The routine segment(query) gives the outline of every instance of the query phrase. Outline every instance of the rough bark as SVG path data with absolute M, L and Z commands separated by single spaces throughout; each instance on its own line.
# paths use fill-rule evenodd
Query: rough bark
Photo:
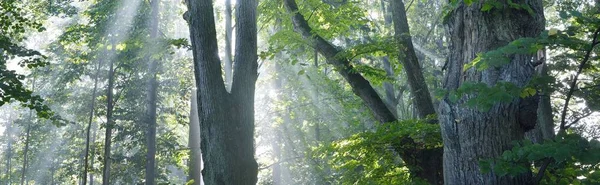
M 254 93 L 257 76 L 257 35 L 256 16 L 257 0 L 238 1 L 235 14 L 237 26 L 234 62 L 234 70 L 231 93 L 226 90 L 221 71 L 221 62 L 218 56 L 215 24 L 212 0 L 187 0 L 188 12 L 186 17 L 190 30 L 196 82 L 201 133 L 201 140 L 202 158 L 206 161 L 202 172 L 204 183 L 211 185 L 216 184 L 237 184 L 242 185 L 246 184 L 253 185 L 257 183 L 258 166 L 254 158 Z
M 112 59 L 109 66 L 108 85 L 106 91 L 107 96 L 106 107 L 106 117 L 105 134 L 104 149 L 103 164 L 103 168 L 102 185 L 110 185 L 110 172 L 111 158 L 112 128 L 114 127 L 113 112 L 113 108 L 114 104 L 113 99 L 113 93 L 115 73 L 114 65 L 114 61 Z
M 292 17 L 292 21 L 294 25 L 294 29 L 301 34 L 304 38 L 309 39 L 313 43 L 315 48 L 325 57 L 327 62 L 332 65 L 343 78 L 349 83 L 352 88 L 354 93 L 362 99 L 365 104 L 371 111 L 380 123 L 387 123 L 396 121 L 397 119 L 367 80 L 361 74 L 354 72 L 353 67 L 348 59 L 338 57 L 341 51 L 318 35 L 313 34 L 312 30 L 305 18 L 298 12 L 298 8 L 295 0 L 284 0 L 284 4 L 289 12 L 293 13 Z M 420 148 L 412 139 L 406 137 L 401 139 L 401 143 L 402 147 L 399 146 L 395 147 L 400 156 L 404 160 L 414 176 L 426 180 L 431 183 L 436 184 L 440 184 L 443 179 L 441 178 L 442 150 L 438 149 L 425 150 Z
M 509 82 L 521 87 L 528 83 L 534 73 L 534 68 L 532 64 L 533 55 L 518 55 L 510 56 L 511 62 L 504 66 L 492 68 L 482 71 L 471 69 L 464 71 L 463 66 L 475 58 L 476 54 L 493 50 L 521 37 L 536 37 L 544 28 L 544 20 L 542 0 L 530 0 L 528 1 L 512 1 L 516 3 L 526 3 L 533 10 L 534 14 L 512 8 L 504 1 L 497 1 L 504 4 L 504 9 L 495 9 L 490 12 L 481 11 L 482 3 L 478 1 L 469 6 L 461 2 L 457 8 L 453 10 L 446 21 L 446 25 L 450 41 L 449 47 L 450 51 L 444 83 L 444 88 L 449 91 L 455 90 L 466 82 L 481 82 L 491 86 L 501 82 Z M 444 143 L 444 179 L 446 184 L 529 184 L 531 177 L 530 173 L 515 177 L 504 176 L 500 177 L 491 172 L 486 174 L 480 172 L 479 160 L 494 158 L 500 156 L 504 150 L 512 148 L 511 141 L 523 139 L 525 130 L 520 126 L 518 116 L 521 100 L 515 97 L 511 103 L 497 103 L 490 109 L 486 111 L 480 111 L 476 108 L 465 105 L 465 100 L 473 96 L 467 96 L 456 102 L 449 101 L 447 97 L 439 103 L 439 115 Z
M 400 51 L 399 52 L 398 58 L 403 65 L 404 70 L 407 75 L 407 80 L 410 91 L 414 100 L 413 104 L 417 112 L 418 118 L 422 119 L 428 116 L 436 113 L 434 108 L 432 99 L 423 75 L 422 70 L 413 45 L 406 14 L 404 3 L 400 0 L 391 0 L 392 12 L 392 18 L 394 25 L 396 42 L 399 44 Z
M 192 93 L 191 101 L 189 133 L 189 138 L 188 143 L 190 150 L 190 159 L 189 168 L 190 170 L 189 179 L 194 181 L 193 185 L 202 185 L 203 183 L 201 171 L 202 169 L 202 161 L 200 129 L 200 124 L 198 114 L 198 109 L 197 94 L 195 88 Z
M 98 82 L 101 64 L 103 60 L 98 60 L 98 64 L 96 66 L 96 73 L 94 77 L 94 87 L 92 93 L 90 105 L 90 111 L 88 117 L 88 122 L 86 130 L 86 139 L 84 155 L 84 167 L 83 171 L 82 184 L 85 185 L 87 184 L 89 165 L 89 154 L 90 146 L 91 128 L 93 123 L 93 119 L 95 110 L 95 101 L 97 93 Z
M 149 77 L 147 87 L 146 113 L 147 131 L 146 135 L 147 139 L 146 143 L 147 149 L 146 159 L 145 180 L 145 185 L 155 185 L 155 176 L 156 166 L 155 162 L 156 150 L 156 138 L 157 116 L 157 98 L 158 92 L 157 88 L 158 86 L 157 75 L 158 71 L 157 66 L 157 60 L 149 56 L 146 58 L 149 60 L 148 73 Z M 157 48 L 151 43 L 156 41 L 158 37 L 158 24 L 159 18 L 158 14 L 159 8 L 159 0 L 151 0 L 151 17 L 149 29 L 150 29 L 150 47 L 150 53 L 157 52 Z

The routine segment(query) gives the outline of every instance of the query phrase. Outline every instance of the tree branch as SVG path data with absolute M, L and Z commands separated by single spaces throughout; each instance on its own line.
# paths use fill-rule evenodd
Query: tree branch
M 352 88 L 354 93 L 361 98 L 373 113 L 377 120 L 382 123 L 391 122 L 397 119 L 391 111 L 387 107 L 381 98 L 367 80 L 360 74 L 352 71 L 355 71 L 348 58 L 339 57 L 341 52 L 337 47 L 327 41 L 317 34 L 313 34 L 312 28 L 309 25 L 304 16 L 299 13 L 297 4 L 296 4 L 295 0 L 284 0 L 284 4 L 289 13 L 292 14 L 292 21 L 295 30 L 305 38 L 310 40 L 313 44 L 316 50 L 327 59 L 327 63 L 331 64 L 345 80 L 349 83 Z
M 561 121 L 559 129 L 559 134 L 564 134 L 566 130 L 566 115 L 570 100 L 571 100 L 574 93 L 577 88 L 577 84 L 579 76 L 582 73 L 585 66 L 589 60 L 592 52 L 597 44 L 598 44 L 597 38 L 600 32 L 600 27 L 598 27 L 594 33 L 592 42 L 590 48 L 587 50 L 583 60 L 579 66 L 576 74 L 573 78 L 573 80 L 570 85 L 561 114 Z

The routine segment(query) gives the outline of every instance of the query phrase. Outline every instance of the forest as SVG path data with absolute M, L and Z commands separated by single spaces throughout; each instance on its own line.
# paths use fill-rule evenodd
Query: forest
M 190 185 L 411 185 L 477 185 L 600 184 L 600 5 L 600 0 L 0 0 L 0 184 L 13 185 L 173 184 Z

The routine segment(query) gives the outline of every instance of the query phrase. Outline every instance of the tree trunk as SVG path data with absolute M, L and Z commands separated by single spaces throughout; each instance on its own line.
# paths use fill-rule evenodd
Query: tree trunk
M 225 0 L 225 34 L 226 32 L 225 39 L 225 55 L 224 59 L 225 83 L 226 87 L 229 93 L 231 90 L 232 83 L 233 77 L 233 69 L 232 64 L 233 66 L 232 45 L 232 34 L 233 30 L 232 23 L 232 9 L 231 4 L 232 6 L 231 0 Z
M 281 165 L 283 160 L 281 153 L 281 147 L 280 149 L 281 143 L 281 135 L 279 130 L 276 126 L 274 130 L 275 134 L 275 135 L 272 141 L 271 141 L 273 149 L 274 164 L 272 166 L 272 175 L 273 185 L 283 185 L 282 178 L 282 174 Z
M 528 83 L 535 72 L 532 63 L 533 55 L 517 55 L 511 56 L 511 63 L 503 66 L 479 71 L 473 69 L 463 70 L 463 66 L 473 60 L 477 54 L 493 50 L 521 37 L 536 37 L 544 28 L 544 20 L 542 0 L 531 0 L 527 1 L 515 1 L 515 3 L 525 3 L 533 10 L 534 14 L 512 8 L 504 1 L 497 1 L 504 4 L 504 9 L 495 8 L 489 12 L 481 11 L 483 3 L 477 1 L 468 7 L 462 2 L 448 16 L 446 23 L 450 38 L 448 67 L 444 82 L 444 88 L 449 91 L 457 90 L 464 82 L 481 82 L 493 87 L 499 82 L 509 82 L 521 87 Z M 444 178 L 446 184 L 529 184 L 531 177 L 530 173 L 515 177 L 504 176 L 500 177 L 492 172 L 485 174 L 481 173 L 478 163 L 481 159 L 495 158 L 501 155 L 503 151 L 512 148 L 511 142 L 523 139 L 525 130 L 519 123 L 519 111 L 521 100 L 515 97 L 511 103 L 497 103 L 487 111 L 480 111 L 476 108 L 465 106 L 465 100 L 474 95 L 470 95 L 455 102 L 449 101 L 447 97 L 439 103 L 439 115 L 444 143 Z
M 404 4 L 402 0 L 392 0 L 391 5 L 392 19 L 395 32 L 395 39 L 398 44 L 400 49 L 398 57 L 398 60 L 402 62 L 404 70 L 407 76 L 407 80 L 409 89 L 413 98 L 413 106 L 419 119 L 424 119 L 428 116 L 436 114 L 431 96 L 423 75 L 421 66 L 417 57 L 412 41 Z M 407 159 L 402 159 L 410 164 L 413 163 L 418 165 L 419 169 L 411 169 L 411 175 L 422 178 L 432 184 L 443 184 L 443 163 L 442 158 L 443 154 L 442 149 L 438 148 L 428 149 L 420 149 L 416 148 L 407 152 L 416 157 Z M 437 121 L 433 121 L 432 124 L 437 124 Z M 409 160 L 415 160 L 412 162 Z
M 86 139 L 84 155 L 84 167 L 83 171 L 82 184 L 85 185 L 87 184 L 88 173 L 89 167 L 89 155 L 91 131 L 95 109 L 95 101 L 97 93 L 98 81 L 102 60 L 98 60 L 98 64 L 96 66 L 96 73 L 94 77 L 94 87 L 92 93 L 90 109 L 90 112 L 88 118 L 88 124 L 86 130 Z
M 221 63 L 218 56 L 217 42 L 212 0 L 187 0 L 188 12 L 186 18 L 189 24 L 194 61 L 194 65 L 198 100 L 198 112 L 200 120 L 202 157 L 205 161 L 202 176 L 206 184 L 213 185 L 231 184 L 242 185 L 246 184 L 253 185 L 257 183 L 258 166 L 254 158 L 254 93 L 257 76 L 257 35 L 256 16 L 257 0 L 238 1 L 236 12 L 236 24 L 237 22 L 233 80 L 230 94 L 227 91 L 221 74 Z
M 555 136 L 553 114 L 550 99 L 550 91 L 547 89 L 543 89 L 539 91 L 539 102 L 537 112 L 537 122 L 535 128 L 526 133 L 526 137 L 535 143 L 541 143 L 545 140 L 553 139 Z M 548 75 L 548 69 L 546 61 L 546 55 L 544 50 L 541 50 L 538 54 L 536 61 L 541 61 L 542 63 L 536 70 L 539 75 L 543 77 Z
M 407 80 L 410 91 L 414 100 L 413 104 L 417 112 L 418 118 L 423 119 L 428 116 L 436 113 L 434 108 L 432 99 L 423 75 L 422 70 L 413 45 L 411 36 L 406 15 L 404 3 L 400 0 L 391 0 L 392 12 L 392 18 L 394 25 L 396 42 L 399 44 L 400 51 L 399 52 L 398 59 L 402 62 L 404 70 L 407 75 Z
M 7 136 L 7 140 L 6 159 L 6 173 L 5 171 L 6 177 L 7 185 L 10 185 L 11 184 L 10 177 L 12 165 L 11 163 L 12 161 L 12 141 L 13 143 L 12 132 L 13 132 L 12 127 L 13 121 L 12 114 L 10 114 L 9 121 L 9 122 L 5 131 L 5 136 Z
M 26 131 L 25 145 L 23 153 L 23 159 L 21 175 L 21 180 L 20 184 L 23 185 L 26 181 L 26 176 L 28 164 L 28 156 L 30 140 L 30 136 L 31 128 L 33 123 L 32 116 L 32 110 L 29 111 L 29 116 Z M 37 76 L 33 75 L 32 87 L 32 91 L 36 90 L 35 89 L 36 77 Z
M 108 84 L 106 92 L 107 93 L 106 112 L 106 120 L 107 118 L 104 146 L 103 170 L 102 185 L 109 185 L 110 177 L 111 153 L 111 148 L 112 128 L 114 127 L 113 112 L 113 108 L 114 104 L 113 99 L 114 75 L 115 76 L 114 62 L 112 59 L 110 62 L 108 78 Z
M 90 166 L 92 169 L 93 167 L 95 157 L 95 153 L 96 147 L 91 147 L 90 150 L 90 155 L 91 155 L 90 159 L 92 160 L 88 161 L 91 163 Z M 95 143 L 97 134 L 97 125 L 95 125 L 92 132 L 92 137 L 90 141 L 91 144 Z M 93 185 L 94 183 L 94 175 L 93 173 L 89 173 L 89 185 Z
M 203 183 L 201 171 L 202 169 L 202 156 L 201 149 L 200 128 L 200 124 L 198 114 L 198 109 L 197 94 L 195 89 L 192 90 L 191 105 L 190 113 L 189 138 L 188 143 L 190 150 L 189 176 L 189 180 L 193 180 L 194 181 L 193 185 L 202 185 Z
M 316 49 L 325 57 L 327 62 L 334 66 L 334 67 L 338 72 L 351 86 L 355 94 L 360 97 L 374 114 L 375 118 L 380 122 L 383 123 L 396 121 L 396 118 L 383 102 L 377 93 L 363 76 L 354 72 L 354 68 L 347 59 L 341 59 L 337 56 L 341 51 L 318 35 L 313 35 L 312 30 L 303 15 L 299 14 L 297 5 L 294 0 L 285 0 L 284 3 L 289 12 L 293 13 L 292 18 L 295 30 L 307 39 L 311 39 Z
M 388 123 L 396 121 L 397 119 L 371 85 L 361 74 L 353 72 L 354 70 L 348 59 L 338 57 L 341 51 L 318 35 L 314 34 L 303 15 L 298 12 L 298 8 L 295 0 L 285 0 L 284 3 L 289 12 L 292 13 L 292 21 L 294 25 L 294 29 L 298 32 L 305 38 L 311 40 L 315 47 L 327 60 L 350 85 L 354 93 L 361 98 L 374 115 L 377 120 L 381 123 Z M 440 184 L 443 179 L 441 177 L 442 149 L 421 149 L 411 138 L 405 137 L 401 139 L 401 147 L 395 147 L 400 156 L 404 160 L 414 176 L 426 180 L 431 183 L 436 184 Z M 425 109 L 420 112 L 424 115 L 428 115 L 436 112 L 432 109 Z M 420 88 L 416 88 L 420 94 L 424 94 L 425 91 Z M 430 96 L 428 93 L 422 96 Z M 415 69 L 420 71 L 420 68 Z M 421 108 L 426 106 L 420 106 Z
M 156 150 L 156 138 L 157 116 L 157 96 L 158 92 L 157 88 L 158 84 L 157 79 L 157 61 L 148 55 L 147 59 L 149 60 L 148 73 L 149 77 L 147 87 L 147 97 L 146 118 L 148 129 L 146 134 L 147 140 L 146 146 L 147 146 L 145 182 L 146 185 L 155 185 L 155 172 L 156 166 L 155 162 Z M 152 43 L 156 41 L 158 37 L 159 5 L 159 0 L 151 0 L 151 6 L 152 10 L 151 14 L 150 27 L 149 49 L 150 53 L 158 52 L 156 47 Z
M 385 102 L 388 107 L 390 110 L 394 115 L 394 116 L 398 118 L 398 112 L 397 110 L 398 100 L 396 96 L 393 84 L 389 82 L 384 82 L 383 85 L 385 93 Z M 384 56 L 381 60 L 387 77 L 395 79 L 396 77 L 393 70 L 388 56 Z

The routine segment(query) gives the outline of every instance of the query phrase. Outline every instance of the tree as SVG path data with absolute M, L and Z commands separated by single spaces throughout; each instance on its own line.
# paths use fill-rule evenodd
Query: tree
M 157 70 L 158 60 L 149 55 L 147 59 L 149 60 L 148 71 L 147 97 L 146 120 L 148 125 L 148 129 L 146 134 L 147 140 L 146 170 L 145 179 L 147 185 L 155 185 L 155 170 L 156 144 L 157 110 L 157 101 L 158 92 L 157 88 L 158 84 L 157 79 L 158 68 Z M 150 35 L 149 42 L 156 41 L 158 37 L 159 5 L 160 0 L 151 0 L 151 14 L 149 27 L 150 31 Z M 148 44 L 149 48 L 149 54 L 156 53 L 157 49 L 156 44 Z
M 113 115 L 114 107 L 114 95 L 113 91 L 114 87 L 115 71 L 114 64 L 114 60 L 110 60 L 109 63 L 108 80 L 108 84 L 106 90 L 106 123 L 105 128 L 104 149 L 103 166 L 102 181 L 103 185 L 108 185 L 110 181 L 110 175 L 111 157 L 112 135 L 113 128 L 115 124 Z
M 257 37 L 256 14 L 257 0 L 238 1 L 235 15 L 237 24 L 234 63 L 234 71 L 231 92 L 227 92 L 222 75 L 221 64 L 218 55 L 217 41 L 213 10 L 213 4 L 211 0 L 187 0 L 188 12 L 184 15 L 189 24 L 193 55 L 198 101 L 198 111 L 201 127 L 201 148 L 203 152 L 202 158 L 206 161 L 203 172 L 203 176 L 205 184 L 255 184 L 257 180 L 258 166 L 254 158 L 254 93 L 257 76 Z
M 480 53 L 494 50 L 514 40 L 524 37 L 534 37 L 540 34 L 544 28 L 544 18 L 542 0 L 535 0 L 510 4 L 510 1 L 493 1 L 500 5 L 490 10 L 490 5 L 485 2 L 477 2 L 469 3 L 458 1 L 456 6 L 447 16 L 445 22 L 450 39 L 449 47 L 450 51 L 444 83 L 444 88 L 449 91 L 455 91 L 463 86 L 473 84 L 491 88 L 510 83 L 520 87 L 527 85 L 534 75 L 533 55 L 527 54 L 518 54 L 510 55 L 510 60 L 508 64 L 500 66 L 492 66 L 484 70 L 472 68 L 466 70 L 464 66 L 472 61 Z M 532 176 L 528 173 L 514 177 L 501 177 L 493 173 L 481 173 L 479 163 L 480 158 L 492 158 L 500 156 L 504 150 L 510 149 L 512 141 L 523 139 L 525 131 L 530 129 L 528 121 L 533 120 L 535 125 L 535 115 L 524 115 L 519 112 L 530 110 L 537 110 L 537 105 L 525 99 L 514 97 L 508 101 L 495 103 L 486 109 L 479 109 L 468 105 L 468 101 L 478 95 L 470 95 L 457 100 L 450 95 L 445 97 L 439 105 L 439 116 L 444 144 L 444 181 L 448 184 L 529 184 Z M 515 8 L 517 6 L 526 8 Z
M 21 183 L 19 184 L 23 185 L 26 181 L 26 176 L 28 165 L 28 154 L 30 147 L 30 139 L 32 126 L 34 123 L 32 115 L 32 111 L 30 109 L 29 114 L 28 121 L 25 133 L 25 145 L 23 151 L 23 159 L 21 175 Z M 34 74 L 32 85 L 32 89 L 35 90 L 36 77 Z
M 433 102 L 426 82 L 413 45 L 404 5 L 403 0 L 395 0 L 391 2 L 392 16 L 395 32 L 395 38 L 399 45 L 400 50 L 398 56 L 403 65 L 407 80 L 413 98 L 415 98 L 414 103 L 419 118 L 423 119 L 430 115 L 436 114 L 433 106 Z
M 91 131 L 92 127 L 94 114 L 95 110 L 95 105 L 97 93 L 99 75 L 101 66 L 101 61 L 103 60 L 98 60 L 98 62 L 96 66 L 96 70 L 94 78 L 94 87 L 92 91 L 92 92 L 89 116 L 88 122 L 86 130 L 86 138 L 84 156 L 84 166 L 82 176 L 82 184 L 85 185 L 87 184 L 89 166 L 90 160 L 89 162 L 90 148 L 90 142 L 92 142 L 96 139 L 91 140 L 91 135 L 92 135 Z M 92 176 L 90 174 L 90 184 L 93 184 Z M 95 134 L 95 129 L 94 132 Z
M 189 126 L 189 134 L 188 145 L 190 149 L 189 175 L 188 180 L 193 180 L 194 185 L 203 185 L 202 174 L 202 160 L 200 132 L 200 124 L 198 114 L 198 103 L 196 94 L 196 90 L 192 90 L 191 102 L 191 106 L 189 118 L 190 119 Z
M 398 119 L 387 106 L 371 85 L 360 73 L 356 73 L 355 68 L 350 62 L 350 58 L 340 57 L 342 51 L 318 35 L 313 33 L 312 29 L 304 17 L 299 11 L 295 0 L 285 0 L 284 3 L 287 10 L 291 13 L 294 29 L 305 38 L 309 39 L 318 52 L 326 58 L 328 63 L 332 65 L 337 71 L 350 85 L 356 95 L 360 97 L 376 118 L 381 123 L 390 123 L 394 122 Z M 422 105 L 417 106 L 420 118 L 425 118 L 427 115 L 435 113 L 432 102 L 420 70 L 410 38 L 404 35 L 410 35 L 406 21 L 406 15 L 402 16 L 401 12 L 395 12 L 395 26 L 399 43 L 403 44 L 403 48 L 401 58 L 409 65 L 406 70 L 417 70 L 408 72 L 411 88 L 414 97 L 419 97 L 415 103 L 421 103 Z M 435 184 L 442 183 L 440 168 L 441 164 L 441 149 L 426 149 L 420 148 L 410 137 L 402 137 L 399 145 L 395 146 L 396 150 L 407 164 L 415 176 L 426 180 Z M 403 8 L 403 4 L 396 3 L 393 8 Z
M 34 95 L 32 90 L 27 89 L 21 80 L 25 78 L 23 74 L 19 74 L 14 70 L 9 70 L 7 64 L 10 59 L 15 59 L 19 60 L 19 65 L 31 69 L 44 66 L 49 63 L 43 59 L 47 58 L 38 51 L 21 46 L 18 43 L 24 40 L 24 35 L 27 31 L 34 30 L 40 32 L 45 29 L 42 24 L 31 18 L 31 14 L 25 12 L 20 1 L 9 0 L 0 2 L 0 93 L 0 106 L 15 100 L 21 102 L 22 106 L 35 110 L 38 116 L 42 118 L 50 118 L 54 115 L 48 106 L 43 103 L 43 99 L 39 95 Z

